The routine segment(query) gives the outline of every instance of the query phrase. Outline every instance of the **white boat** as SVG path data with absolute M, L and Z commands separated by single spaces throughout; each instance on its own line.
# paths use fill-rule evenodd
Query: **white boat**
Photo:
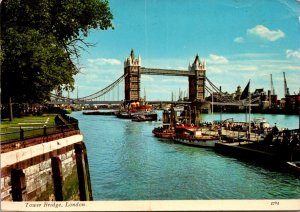
M 253 121 L 254 125 L 260 128 L 261 129 L 270 128 L 270 124 L 267 122 L 265 118 L 255 118 Z

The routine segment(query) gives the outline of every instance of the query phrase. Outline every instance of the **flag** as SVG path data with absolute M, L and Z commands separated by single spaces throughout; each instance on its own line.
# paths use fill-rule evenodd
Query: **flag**
M 246 99 L 249 95 L 250 79 L 248 83 L 249 84 L 247 84 L 242 93 L 240 97 L 240 100 L 242 100 Z

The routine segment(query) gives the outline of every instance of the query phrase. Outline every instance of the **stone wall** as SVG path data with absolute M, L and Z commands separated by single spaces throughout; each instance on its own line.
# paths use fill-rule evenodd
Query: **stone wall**
M 80 134 L 73 135 L 61 138 L 44 143 L 39 143 L 27 147 L 5 152 L 1 154 L 1 201 L 25 201 L 74 200 L 92 200 L 91 189 L 89 179 L 88 166 L 85 147 L 83 140 L 83 136 Z M 80 183 L 86 185 L 83 190 L 79 188 Z M 82 182 L 82 179 L 87 179 L 86 182 Z M 82 173 L 82 167 L 88 167 L 83 169 Z M 80 176 L 85 174 L 85 177 Z

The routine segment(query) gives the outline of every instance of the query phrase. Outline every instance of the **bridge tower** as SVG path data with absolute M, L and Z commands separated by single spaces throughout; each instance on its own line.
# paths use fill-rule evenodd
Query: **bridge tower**
M 140 74 L 141 64 L 141 60 L 140 55 L 137 59 L 135 57 L 133 49 L 132 48 L 130 55 L 125 59 L 124 63 L 124 67 L 125 83 L 125 101 L 126 103 L 140 100 L 140 80 L 141 72 Z
M 195 75 L 191 76 L 189 76 L 189 100 L 193 102 L 198 101 L 202 102 L 205 98 L 205 87 L 206 69 L 206 65 L 205 61 L 203 62 L 200 61 L 198 54 L 197 54 L 194 61 L 192 65 L 189 65 L 189 71 L 191 71 L 195 72 Z

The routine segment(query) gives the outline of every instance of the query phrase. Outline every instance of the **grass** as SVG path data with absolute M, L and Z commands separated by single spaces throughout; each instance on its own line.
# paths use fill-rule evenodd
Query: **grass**
M 54 121 L 56 114 L 43 114 L 45 115 L 37 116 L 25 116 L 21 118 L 14 118 L 13 121 L 9 121 L 9 119 L 5 119 L 1 120 L 0 128 L 1 136 L 1 141 L 14 140 L 20 139 L 20 133 L 21 127 L 24 131 L 24 138 L 31 137 L 35 135 L 42 135 L 43 133 L 43 129 L 40 129 L 45 125 L 50 127 L 55 125 L 55 121 Z
M 22 127 L 34 126 L 37 124 L 31 124 L 34 123 L 41 123 L 42 127 L 43 126 L 48 118 L 49 118 L 48 123 L 45 125 L 53 125 L 55 124 L 54 119 L 56 115 L 57 114 L 43 114 L 45 115 L 37 116 L 27 116 L 20 118 L 14 118 L 13 121 L 9 121 L 9 119 L 2 119 L 0 125 L 0 129 L 6 128 L 17 127 Z

